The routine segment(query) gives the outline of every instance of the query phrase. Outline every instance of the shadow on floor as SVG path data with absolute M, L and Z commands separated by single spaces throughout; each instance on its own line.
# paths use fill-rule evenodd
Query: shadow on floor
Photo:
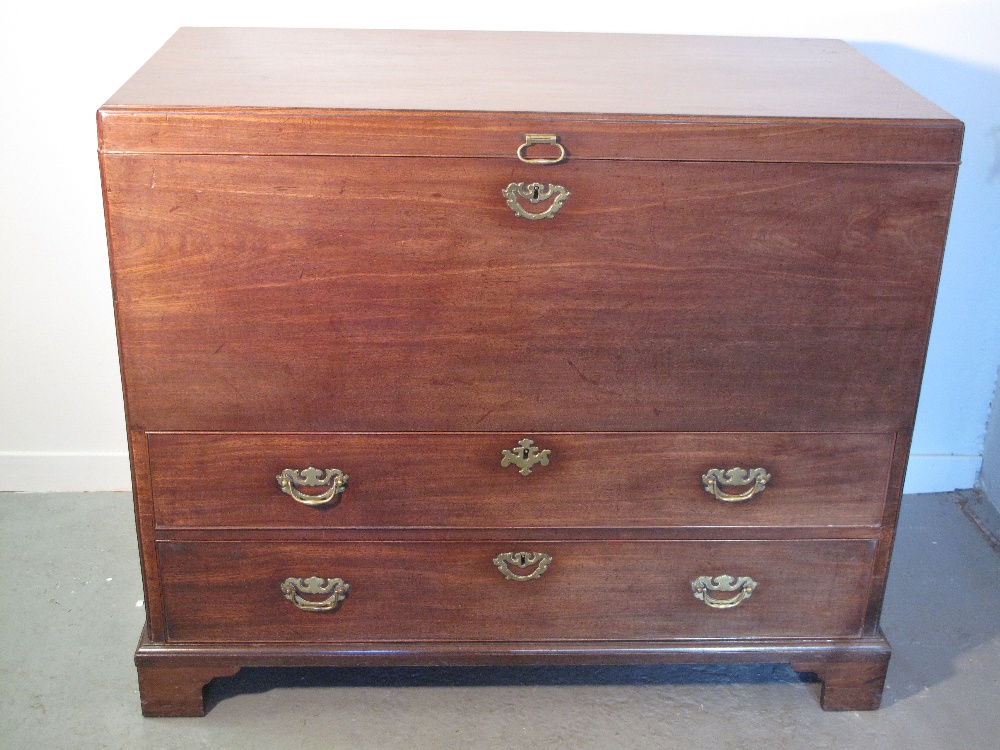
M 812 675 L 800 676 L 786 664 L 732 664 L 728 665 L 695 665 L 488 667 L 484 666 L 466 667 L 306 668 L 244 668 L 236 676 L 215 679 L 206 690 L 206 711 L 229 697 L 243 694 L 263 693 L 280 688 L 395 687 L 501 687 L 534 686 L 653 686 L 737 683 L 748 684 L 814 682 Z

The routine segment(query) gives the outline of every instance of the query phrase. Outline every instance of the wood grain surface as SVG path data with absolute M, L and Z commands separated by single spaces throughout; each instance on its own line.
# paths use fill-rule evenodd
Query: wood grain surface
M 239 666 L 221 667 L 174 667 L 159 665 L 155 666 L 139 663 L 137 669 L 142 712 L 147 717 L 201 716 L 205 714 L 203 689 L 214 678 L 232 675 L 239 671 Z
M 181 28 L 148 63 L 107 101 L 106 107 L 150 107 L 305 108 L 334 109 L 681 114 L 707 116 L 929 119 L 951 119 L 950 115 L 897 80 L 844 42 L 827 40 L 615 34 L 232 28 Z
M 526 435 L 493 433 L 427 434 L 217 434 L 157 433 L 149 434 L 152 487 L 158 528 L 290 529 L 295 528 L 372 529 L 443 529 L 685 527 L 787 527 L 879 526 L 883 510 L 894 436 L 767 433 L 721 434 L 645 433 L 531 434 L 536 446 L 552 451 L 548 466 L 535 466 L 530 475 L 522 477 L 516 466 L 501 467 L 501 451 L 512 448 Z M 309 467 L 340 469 L 349 475 L 348 489 L 323 507 L 303 505 L 281 491 L 274 477 L 286 468 L 300 470 Z M 704 490 L 701 476 L 711 468 L 765 468 L 772 477 L 762 493 L 742 503 L 722 502 Z M 747 488 L 728 488 L 734 494 Z
M 144 632 L 135 655 L 145 716 L 202 716 L 205 706 L 197 700 L 207 678 L 231 675 L 241 666 L 330 667 L 377 665 L 416 666 L 501 665 L 690 664 L 723 664 L 791 662 L 794 667 L 832 681 L 832 695 L 824 688 L 824 707 L 839 710 L 869 710 L 878 707 L 881 684 L 889 659 L 889 645 L 882 634 L 859 638 L 818 638 L 679 639 L 664 641 L 586 641 L 430 642 L 256 643 L 251 647 L 229 644 L 167 644 L 152 642 Z
M 594 430 L 894 432 L 912 423 L 954 179 L 951 167 L 586 162 L 536 168 L 513 161 L 364 158 L 105 156 L 115 295 L 131 425 L 148 430 L 301 431 L 589 431 Z M 509 182 L 534 181 L 566 185 L 573 194 L 553 220 L 530 221 L 514 216 L 500 193 Z
M 858 661 L 792 661 L 791 668 L 799 672 L 813 673 L 822 681 L 821 704 L 824 710 L 843 711 L 874 710 L 880 707 L 889 660 L 886 653 L 885 658 L 862 662 Z
M 168 618 L 168 642 L 186 642 L 491 641 L 760 637 L 859 636 L 867 599 L 874 540 L 741 542 L 532 542 L 527 550 L 521 542 L 342 543 L 159 543 Z M 334 612 L 305 612 L 284 598 L 279 586 L 287 577 L 343 578 L 351 587 L 345 601 Z M 752 597 L 729 609 L 714 609 L 694 598 L 690 583 L 701 575 L 751 576 L 759 584 Z M 554 559 L 539 579 L 522 582 L 504 579 L 491 560 L 501 552 L 545 552 Z
M 98 113 L 101 150 L 109 152 L 313 154 L 337 155 L 511 157 L 526 133 L 559 133 L 573 159 L 659 159 L 958 164 L 963 125 L 842 42 L 830 40 L 721 38 L 640 35 L 252 29 L 182 29 Z
M 964 128 L 957 121 L 709 118 L 650 116 L 598 116 L 491 113 L 380 112 L 312 110 L 109 110 L 98 112 L 100 147 L 106 153 L 152 153 L 375 156 L 474 157 L 512 159 L 527 133 L 555 133 L 573 161 L 592 159 L 836 163 L 958 164 Z

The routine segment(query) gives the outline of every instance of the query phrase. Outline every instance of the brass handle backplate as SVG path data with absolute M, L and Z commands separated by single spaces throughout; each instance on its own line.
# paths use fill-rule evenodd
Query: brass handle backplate
M 312 612 L 327 612 L 336 610 L 347 595 L 350 588 L 349 584 L 339 578 L 326 579 L 313 576 L 306 579 L 290 577 L 281 584 L 280 589 L 286 598 L 301 610 Z M 304 598 L 300 594 L 321 595 L 330 595 L 319 601 Z
M 759 584 L 748 576 L 741 576 L 737 578 L 727 575 L 721 575 L 714 577 L 706 575 L 699 577 L 690 583 L 695 598 L 703 602 L 710 607 L 719 609 L 732 608 L 749 598 Z M 727 593 L 738 592 L 735 596 L 724 598 L 713 597 L 709 592 L 722 592 Z
M 346 490 L 349 477 L 338 469 L 330 469 L 322 470 L 310 467 L 300 471 L 293 469 L 284 469 L 275 477 L 281 490 L 300 503 L 313 506 L 325 504 Z M 325 487 L 329 488 L 318 494 L 311 494 L 300 491 L 299 487 Z
M 544 552 L 506 552 L 497 555 L 493 560 L 494 564 L 505 578 L 515 581 L 527 581 L 537 579 L 546 571 L 553 558 Z M 514 566 L 520 570 L 524 570 L 533 566 L 538 566 L 530 573 L 522 575 L 511 570 L 510 566 Z
M 725 502 L 743 502 L 764 491 L 767 483 L 771 479 L 771 475 L 763 468 L 748 470 L 737 467 L 727 470 L 713 468 L 701 477 L 705 491 L 713 495 L 718 499 Z M 737 494 L 731 494 L 723 491 L 719 487 L 737 487 L 750 485 L 752 481 L 752 486 L 744 492 Z
M 519 468 L 519 473 L 523 476 L 527 476 L 532 473 L 531 468 L 536 465 L 547 466 L 549 462 L 550 449 L 541 450 L 533 444 L 532 440 L 526 438 L 521 440 L 513 450 L 502 449 L 502 456 L 501 467 L 507 467 L 513 464 Z
M 522 182 L 518 183 L 511 182 L 502 192 L 507 204 L 516 215 L 529 220 L 550 219 L 559 211 L 565 201 L 571 194 L 566 188 L 560 185 L 548 184 L 547 186 L 537 182 L 529 183 Z M 552 203 L 543 211 L 536 213 L 527 210 L 519 203 L 524 198 L 532 204 L 537 204 L 552 198 Z
M 519 146 L 516 153 L 520 161 L 529 164 L 549 165 L 558 163 L 565 159 L 566 155 L 566 151 L 563 145 L 558 142 L 558 136 L 553 134 L 526 134 L 524 143 Z M 558 155 L 553 157 L 529 157 L 524 154 L 528 147 L 539 144 L 549 145 L 558 148 Z

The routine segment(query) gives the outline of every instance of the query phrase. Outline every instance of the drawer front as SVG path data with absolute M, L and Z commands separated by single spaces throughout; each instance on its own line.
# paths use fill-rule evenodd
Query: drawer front
M 906 427 L 913 416 L 951 193 L 954 168 L 874 165 L 573 161 L 546 167 L 505 159 L 107 155 L 104 163 L 119 329 L 131 424 L 150 430 L 311 431 L 605 430 L 893 432 Z M 535 221 L 516 216 L 500 192 L 512 182 L 563 185 L 571 194 L 553 218 Z
M 419 528 L 485 528 L 769 526 L 877 526 L 881 520 L 893 443 L 893 435 L 756 433 L 744 434 L 561 433 L 353 434 L 231 434 L 155 433 L 148 435 L 156 523 L 162 528 Z M 740 485 L 716 484 L 723 501 L 706 490 L 704 477 L 714 468 L 725 472 L 736 467 L 767 473 Z M 277 477 L 290 468 L 298 480 L 309 467 L 323 470 L 327 485 L 281 487 Z M 536 464 L 502 466 L 504 450 L 521 459 L 519 442 L 532 439 Z M 336 469 L 348 477 L 345 491 L 337 493 L 327 469 Z M 330 499 L 315 505 L 316 495 Z M 731 501 L 754 492 L 746 501 Z
M 334 543 L 169 542 L 158 545 L 170 642 L 513 641 L 758 637 L 846 637 L 859 635 L 867 598 L 875 540 L 810 540 L 750 542 L 656 542 Z M 537 579 L 509 580 L 493 560 L 501 554 L 522 552 L 548 555 L 551 560 Z M 757 584 L 744 599 L 750 584 L 745 580 L 731 592 L 707 591 L 707 599 L 742 599 L 737 605 L 719 609 L 695 598 L 691 583 L 706 575 L 711 587 L 725 574 L 737 585 L 744 576 Z M 289 582 L 287 595 L 313 607 L 337 607 L 328 611 L 306 611 L 287 597 L 281 585 L 292 578 L 305 590 L 315 576 L 331 590 L 314 594 L 295 589 L 295 582 Z M 525 577 L 538 573 L 538 565 L 518 566 L 516 561 L 507 565 L 508 572 Z M 333 585 L 338 578 L 350 587 L 342 601 Z

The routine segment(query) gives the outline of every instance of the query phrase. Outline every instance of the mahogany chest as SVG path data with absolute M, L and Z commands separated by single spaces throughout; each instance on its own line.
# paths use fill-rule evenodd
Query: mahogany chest
M 723 662 L 786 662 L 823 680 L 825 709 L 877 708 L 890 652 L 879 619 L 961 143 L 963 125 L 839 41 L 572 34 L 234 29 L 182 29 L 99 112 L 100 153 L 147 616 L 136 658 L 143 709 L 147 715 L 199 715 L 204 684 L 246 666 Z

